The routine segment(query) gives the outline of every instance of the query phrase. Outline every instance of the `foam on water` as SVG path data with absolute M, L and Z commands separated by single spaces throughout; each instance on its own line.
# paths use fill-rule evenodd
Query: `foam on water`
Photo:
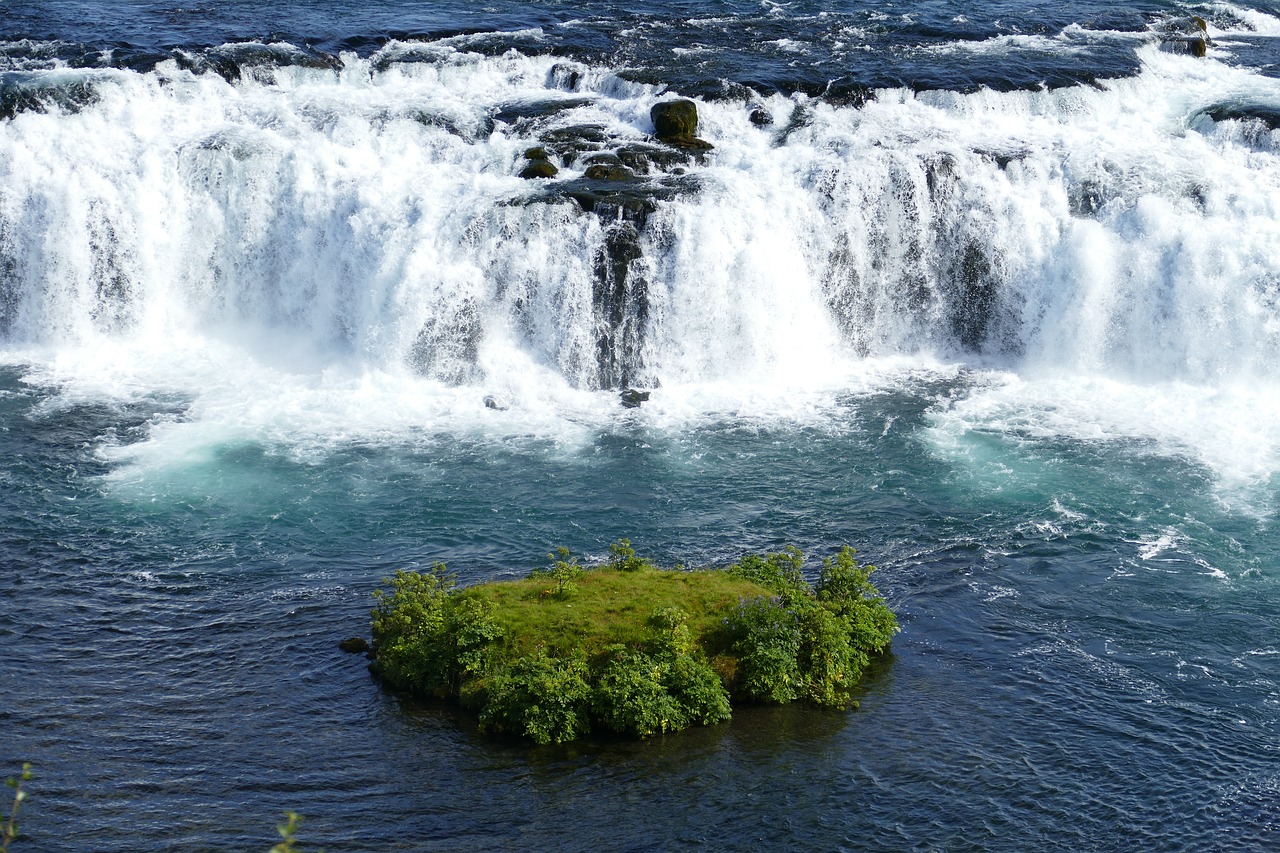
M 700 103 L 701 132 L 717 148 L 690 171 L 699 188 L 662 199 L 636 226 L 622 309 L 602 303 L 602 258 L 624 220 L 590 213 L 518 176 L 522 152 L 549 131 L 591 124 L 617 142 L 645 140 L 650 107 L 672 93 L 591 67 L 540 57 L 469 53 L 463 36 L 427 44 L 392 42 L 368 60 L 346 54 L 343 69 L 255 68 L 236 84 L 165 63 L 148 75 L 119 70 L 39 72 L 90 92 L 84 104 L 23 112 L 0 124 L 0 342 L 3 358 L 73 395 L 125 398 L 158 390 L 190 398 L 182 418 L 157 418 L 145 443 L 104 449 L 114 463 L 182 464 L 227 441 L 254 440 L 309 452 L 353 439 L 406 440 L 443 433 L 546 438 L 574 444 L 628 416 L 674 431 L 724 415 L 832 425 L 835 397 L 874 388 L 910 369 L 975 376 L 966 395 L 936 410 L 930 432 L 937 453 L 963 455 L 968 435 L 992 431 L 1022 439 L 1135 440 L 1206 467 L 1230 489 L 1267 489 L 1280 465 L 1280 412 L 1274 367 L 1280 354 L 1280 173 L 1277 132 L 1244 111 L 1215 121 L 1215 104 L 1280 105 L 1280 82 L 1224 63 L 1140 48 L 1141 74 L 1093 87 L 1010 93 L 883 90 L 861 109 L 780 94 L 758 99 L 777 121 L 760 128 L 740 101 Z M 1076 33 L 1052 40 L 1020 35 L 961 45 L 966 50 L 1068 49 Z M 643 413 L 621 414 L 612 390 L 624 383 L 659 389 Z M 1234 10 L 1257 34 L 1276 24 L 1271 17 Z M 503 401 L 506 412 L 484 408 L 486 393 Z M 582 176 L 579 162 L 564 165 L 562 179 Z M 621 366 L 601 367 L 605 349 Z

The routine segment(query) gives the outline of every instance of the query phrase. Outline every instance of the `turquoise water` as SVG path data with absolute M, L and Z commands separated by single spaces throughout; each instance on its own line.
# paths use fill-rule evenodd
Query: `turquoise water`
M 145 397 L 126 404 L 70 403 L 8 371 L 4 380 L 4 538 L 5 750 L 38 763 L 25 840 L 28 849 L 250 848 L 264 845 L 276 814 L 287 807 L 307 814 L 305 837 L 332 849 L 667 849 L 695 844 L 729 850 L 764 844 L 800 849 L 1265 849 L 1277 833 L 1277 536 L 1270 519 L 1229 504 L 1204 466 L 1135 440 L 1066 440 L 975 430 L 939 442 L 941 412 L 974 389 L 966 375 L 903 378 L 896 388 L 831 398 L 822 428 L 723 420 L 672 433 L 630 412 L 569 442 L 425 435 L 336 443 L 300 458 L 295 447 L 247 441 L 211 446 L 203 459 L 121 479 L 101 448 L 145 439 L 149 422 L 182 417 L 182 399 Z M 467 582 L 522 573 L 557 543 L 595 559 L 624 534 L 660 561 L 702 563 L 794 543 L 816 558 L 847 542 L 859 548 L 904 626 L 892 652 L 848 716 L 796 708 L 743 710 L 732 724 L 636 744 L 588 743 L 536 749 L 484 739 L 446 710 L 407 704 L 381 691 L 336 640 L 365 633 L 371 590 L 394 568 L 444 559 Z

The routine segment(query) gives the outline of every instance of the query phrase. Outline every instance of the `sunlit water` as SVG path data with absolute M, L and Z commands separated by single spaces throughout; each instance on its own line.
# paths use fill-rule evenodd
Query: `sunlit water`
M 0 6 L 0 317 L 0 776 L 36 764 L 18 850 L 266 850 L 281 811 L 303 812 L 306 847 L 346 850 L 1268 850 L 1280 844 L 1280 382 L 1280 83 L 1274 77 L 1279 21 L 1267 4 L 1079 4 L 1051 13 L 1020 3 L 861 4 L 858 9 L 741 4 L 431 6 L 338 3 L 179 9 L 152 3 Z M 481 737 L 464 717 L 385 694 L 337 640 L 366 633 L 372 590 L 393 570 L 443 560 L 466 582 L 521 575 L 559 544 L 595 562 L 623 535 L 660 563 L 708 564 L 793 543 L 817 559 L 851 543 L 869 563 L 904 628 L 849 715 L 795 708 L 739 710 L 732 723 L 643 742 L 536 748 Z M 717 146 L 643 216 L 596 210 L 517 177 L 524 150 L 568 128 L 595 125 L 616 144 L 644 140 L 651 106 L 675 93 L 698 97 L 702 135 Z M 1204 60 L 1170 47 L 1190 13 L 1204 16 L 1214 43 Z M 623 383 L 652 390 L 641 409 L 618 406 Z M 627 257 L 625 283 L 604 268 Z

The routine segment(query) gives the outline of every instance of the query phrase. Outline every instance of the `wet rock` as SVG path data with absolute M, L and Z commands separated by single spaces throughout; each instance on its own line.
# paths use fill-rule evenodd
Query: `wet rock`
M 711 143 L 696 137 L 698 121 L 696 103 L 686 99 L 657 103 L 651 110 L 651 119 L 654 125 L 656 137 L 665 144 L 692 150 L 708 150 L 714 147 Z
M 549 76 L 551 85 L 567 91 L 577 91 L 582 79 L 584 67 L 573 63 L 557 63 L 550 69 Z
M 425 321 L 407 355 L 407 363 L 416 373 L 454 385 L 461 385 L 473 380 L 477 370 L 478 348 L 482 330 L 480 315 L 474 297 L 469 297 L 430 316 Z
M 550 161 L 551 154 L 545 147 L 536 146 L 528 149 L 524 152 L 524 156 L 529 162 L 520 173 L 520 177 L 526 179 L 541 179 L 554 178 L 560 170 Z
M 549 159 L 532 159 L 522 170 L 518 176 L 524 179 L 547 179 L 556 177 L 559 171 L 557 167 L 551 163 Z
M 753 104 L 748 107 L 750 111 L 748 117 L 751 124 L 760 127 L 772 125 L 774 120 L 772 115 L 763 105 L 757 104 Z
M 1280 129 L 1280 107 L 1261 104 L 1237 103 L 1228 103 L 1213 104 L 1201 110 L 1192 116 L 1193 121 L 1197 116 L 1206 116 L 1216 122 L 1221 122 L 1230 120 L 1241 121 L 1253 121 L 1260 122 L 1269 130 Z
M 563 165 L 567 167 L 573 166 L 578 160 L 587 154 L 604 150 L 609 146 L 610 138 L 605 128 L 598 125 L 575 125 L 548 130 L 540 135 L 544 144 L 553 148 L 558 154 Z
M 595 98 L 581 97 L 574 98 L 558 97 L 526 100 L 506 103 L 498 107 L 491 115 L 495 121 L 518 126 L 541 122 L 567 110 L 594 103 Z
M 686 99 L 657 103 L 651 109 L 651 119 L 655 128 L 655 135 L 661 140 L 666 141 L 672 138 L 691 137 L 696 136 L 698 121 L 696 103 Z
M 51 109 L 58 109 L 72 114 L 99 101 L 96 85 L 89 79 L 53 82 L 48 82 L 43 76 L 18 74 L 0 76 L 0 119 L 11 119 L 21 113 L 31 111 L 41 112 Z
M 556 182 L 554 196 L 573 198 L 585 212 L 595 213 L 606 219 L 620 218 L 641 225 L 646 221 L 649 214 L 656 210 L 657 202 L 696 192 L 701 186 L 696 176 L 671 176 L 658 179 L 638 179 L 615 181 L 600 181 L 583 178 L 571 181 Z
M 636 175 L 632 170 L 620 164 L 596 163 L 587 167 L 584 174 L 587 179 L 601 181 L 625 181 L 634 179 Z
M 343 652 L 354 654 L 368 653 L 370 649 L 369 643 L 363 638 L 354 637 L 340 641 L 338 645 Z
M 267 85 L 274 84 L 274 69 L 292 66 L 322 70 L 341 71 L 343 62 L 331 54 L 309 51 L 287 44 L 240 43 L 196 52 L 176 51 L 173 57 L 178 67 L 196 74 L 215 73 L 231 84 L 247 78 Z
M 483 399 L 484 406 L 488 409 L 499 411 L 507 411 L 509 407 L 504 401 L 494 395 L 486 395 Z
M 697 154 L 686 150 L 642 142 L 630 142 L 619 146 L 615 151 L 615 155 L 622 164 L 632 169 L 639 174 L 648 174 L 652 171 L 658 171 L 679 174 L 676 170 L 690 164 Z
M 638 408 L 643 402 L 647 402 L 650 398 L 650 392 L 646 391 L 640 391 L 633 389 L 627 389 L 621 392 L 620 397 L 622 404 L 624 408 Z
M 1198 16 L 1169 20 L 1160 29 L 1162 37 L 1161 49 L 1167 52 L 1194 56 L 1200 59 L 1206 56 L 1208 47 L 1214 44 L 1208 34 L 1207 21 Z

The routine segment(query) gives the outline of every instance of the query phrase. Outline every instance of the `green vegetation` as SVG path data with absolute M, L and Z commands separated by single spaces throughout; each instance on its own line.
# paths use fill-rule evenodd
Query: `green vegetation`
M 270 849 L 269 853 L 301 853 L 301 848 L 297 846 L 296 832 L 303 819 L 299 814 L 291 811 L 285 813 L 285 823 L 277 825 L 277 830 L 282 840 L 276 844 Z
M 895 617 L 868 579 L 874 567 L 857 565 L 850 547 L 823 562 L 816 586 L 804 580 L 804 554 L 793 548 L 762 556 L 750 555 L 722 569 L 691 571 L 663 570 L 642 559 L 624 538 L 611 547 L 607 565 L 587 571 L 563 548 L 548 556 L 551 564 L 522 579 L 460 588 L 442 563 L 424 572 L 399 570 L 376 595 L 372 619 L 376 674 L 392 687 L 422 696 L 455 700 L 477 712 L 482 730 L 527 737 L 539 743 L 570 741 L 596 730 L 637 738 L 730 719 L 731 702 L 784 703 L 800 699 L 827 708 L 845 708 L 871 657 L 886 650 L 897 627 Z
M 21 804 L 26 798 L 27 794 L 23 787 L 24 783 L 32 779 L 31 764 L 23 763 L 20 775 L 16 778 L 7 778 L 5 785 L 15 790 L 11 812 L 7 819 L 0 815 L 0 853 L 8 853 L 10 843 L 18 837 L 17 815 Z

